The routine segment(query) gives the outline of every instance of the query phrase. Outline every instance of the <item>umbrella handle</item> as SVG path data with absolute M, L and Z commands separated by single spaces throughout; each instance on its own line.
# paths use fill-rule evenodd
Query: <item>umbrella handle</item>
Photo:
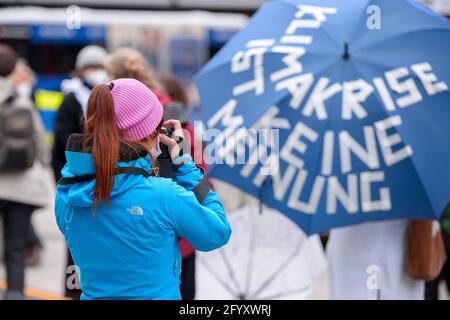
M 349 60 L 350 56 L 348 48 L 348 44 L 346 41 L 344 44 L 344 50 L 343 59 L 345 60 Z
M 259 209 L 259 214 L 263 214 L 263 208 L 262 193 L 262 189 L 268 182 L 272 182 L 271 176 L 267 176 L 264 180 L 260 187 L 259 186 L 258 191 Z

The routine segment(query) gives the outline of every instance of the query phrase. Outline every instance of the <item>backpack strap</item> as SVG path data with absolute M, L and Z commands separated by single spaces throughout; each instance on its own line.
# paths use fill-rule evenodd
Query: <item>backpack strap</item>
M 77 176 L 65 178 L 61 178 L 58 182 L 59 185 L 67 185 L 76 183 L 81 182 L 85 182 L 90 181 L 95 179 L 95 174 L 87 174 L 85 175 Z M 141 168 L 135 167 L 119 167 L 116 173 L 116 175 L 121 174 L 128 174 L 141 175 L 145 177 L 146 178 L 148 178 L 151 174 L 145 170 Z
M 204 200 L 212 187 L 209 182 L 209 178 L 205 173 L 202 178 L 193 191 L 199 203 L 203 203 Z M 91 181 L 95 179 L 95 174 L 88 174 L 84 175 L 64 178 L 61 178 L 58 182 L 59 185 L 67 185 L 82 182 L 86 182 Z M 141 168 L 135 167 L 119 167 L 117 171 L 116 175 L 121 174 L 128 174 L 141 175 L 147 178 L 152 175 L 145 170 Z
M 9 97 L 8 96 L 6 100 L 2 101 L 0 101 L 0 105 L 3 106 L 12 106 L 17 98 L 17 93 L 13 92 L 15 93 L 12 93 Z

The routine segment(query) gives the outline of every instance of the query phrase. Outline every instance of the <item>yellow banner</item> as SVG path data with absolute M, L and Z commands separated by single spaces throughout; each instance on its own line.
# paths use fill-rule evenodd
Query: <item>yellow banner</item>
M 63 93 L 58 91 L 51 91 L 39 89 L 35 91 L 35 101 L 36 105 L 40 110 L 45 111 L 57 111 L 63 99 Z

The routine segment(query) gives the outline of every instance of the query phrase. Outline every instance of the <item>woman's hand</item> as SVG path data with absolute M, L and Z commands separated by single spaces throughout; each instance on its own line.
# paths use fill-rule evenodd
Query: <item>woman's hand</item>
M 178 120 L 168 120 L 163 123 L 163 127 L 173 127 L 174 129 L 173 134 L 172 132 L 172 137 L 168 137 L 167 135 L 163 134 L 159 134 L 161 142 L 167 146 L 171 157 L 172 161 L 180 156 L 180 152 L 183 148 L 176 141 L 180 142 L 184 140 L 184 136 L 183 131 L 181 124 Z

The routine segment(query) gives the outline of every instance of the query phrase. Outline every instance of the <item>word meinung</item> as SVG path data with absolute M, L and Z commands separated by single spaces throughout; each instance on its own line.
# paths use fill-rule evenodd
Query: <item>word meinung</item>
M 240 171 L 240 175 L 247 179 L 253 175 L 252 183 L 260 188 L 270 174 L 275 199 L 281 202 L 289 195 L 287 206 L 305 213 L 312 214 L 316 212 L 322 193 L 326 191 L 326 213 L 331 214 L 336 213 L 338 202 L 350 213 L 357 213 L 360 207 L 362 212 L 387 211 L 392 207 L 389 187 L 381 187 L 378 191 L 378 201 L 373 198 L 375 184 L 382 183 L 385 179 L 385 173 L 379 170 L 384 162 L 385 167 L 390 167 L 410 157 L 413 153 L 411 146 L 403 144 L 401 137 L 395 129 L 403 123 L 400 115 L 393 115 L 361 128 L 363 135 L 363 142 L 359 142 L 346 130 L 338 131 L 326 130 L 322 137 L 321 152 L 322 158 L 317 159 L 319 166 L 319 175 L 313 178 L 312 189 L 308 200 L 300 200 L 305 198 L 305 185 L 312 176 L 305 168 L 305 162 L 302 157 L 307 154 L 309 147 L 320 142 L 320 134 L 302 121 L 297 122 L 292 129 L 288 119 L 277 117 L 278 107 L 271 107 L 263 117 L 265 125 L 277 125 L 281 128 L 291 130 L 289 136 L 280 150 L 273 148 L 271 153 L 266 152 L 258 154 L 261 165 L 255 174 L 257 167 L 252 161 L 245 162 Z M 222 149 L 227 155 L 224 159 L 228 159 L 240 150 L 239 143 L 249 143 L 248 139 L 238 140 L 240 131 L 235 129 L 236 135 L 221 136 L 221 141 L 229 140 L 233 143 L 223 143 Z M 370 170 L 352 174 L 354 163 L 361 163 Z M 339 160 L 339 172 L 346 181 L 340 181 L 333 169 L 336 155 Z M 229 125 L 233 124 L 233 116 L 229 113 L 219 117 Z M 249 145 L 250 150 L 257 154 L 261 151 L 260 145 Z M 288 164 L 282 174 L 280 168 L 280 163 Z M 221 148 L 218 144 L 213 143 L 214 148 Z M 256 140 L 250 140 L 251 144 L 257 144 Z M 228 148 L 231 144 L 235 148 Z M 232 112 L 232 107 L 227 110 Z M 255 157 L 251 154 L 250 159 Z M 235 164 L 234 160 L 231 165 Z
M 292 183 L 287 205 L 291 208 L 309 214 L 315 214 L 323 192 L 326 191 L 326 213 L 331 214 L 336 213 L 338 201 L 350 213 L 362 212 L 387 211 L 392 207 L 389 187 L 383 187 L 379 189 L 377 201 L 372 198 L 374 183 L 382 183 L 385 179 L 385 171 L 380 171 L 382 159 L 388 168 L 410 157 L 413 153 L 411 146 L 403 144 L 401 137 L 398 133 L 388 134 L 389 130 L 402 125 L 401 116 L 395 115 L 376 122 L 371 126 L 363 126 L 364 143 L 360 144 L 347 130 L 336 132 L 329 130 L 325 131 L 323 138 L 320 167 L 320 175 L 315 175 L 308 201 L 299 199 L 304 197 L 304 187 L 310 177 L 310 173 L 304 168 L 304 160 L 297 154 L 306 155 L 309 144 L 318 143 L 319 134 L 302 122 L 298 122 L 278 155 L 273 153 L 268 161 L 282 161 L 288 165 L 283 174 L 278 171 L 271 176 L 274 196 L 278 201 L 283 201 L 287 195 L 288 190 Z M 339 153 L 340 172 L 344 176 L 346 188 L 341 184 L 336 175 L 332 173 L 335 153 Z M 260 187 L 266 179 L 259 171 L 253 179 L 253 185 Z M 362 163 L 370 170 L 357 173 L 352 173 L 354 163 Z M 377 146 L 378 144 L 382 154 L 379 155 Z M 355 156 L 360 162 L 354 162 Z

